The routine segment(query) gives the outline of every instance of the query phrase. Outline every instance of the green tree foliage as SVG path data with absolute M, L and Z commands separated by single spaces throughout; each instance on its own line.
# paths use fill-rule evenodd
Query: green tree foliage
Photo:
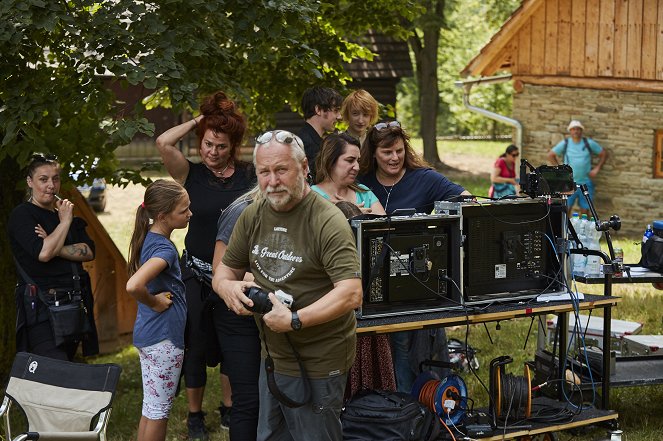
M 288 102 L 296 106 L 304 89 L 314 84 L 342 85 L 349 79 L 341 64 L 355 57 L 370 57 L 371 53 L 353 41 L 370 27 L 404 38 L 407 32 L 400 24 L 401 18 L 411 19 L 418 9 L 416 0 L 370 0 L 358 2 L 347 0 L 163 0 L 156 2 L 137 0 L 118 0 L 103 2 L 88 0 L 4 0 L 0 5 L 0 156 L 3 168 L 17 172 L 0 174 L 0 186 L 12 193 L 4 199 L 0 217 L 4 225 L 11 208 L 19 203 L 24 182 L 19 173 L 33 151 L 56 153 L 60 158 L 65 174 L 73 170 L 84 170 L 87 179 L 103 176 L 122 182 L 139 179 L 138 174 L 118 173 L 113 151 L 118 146 L 128 143 L 137 133 L 153 135 L 154 126 L 143 117 L 145 108 L 160 105 L 181 109 L 196 109 L 198 96 L 220 89 L 239 100 L 255 128 L 267 125 L 268 116 Z M 142 85 L 151 97 L 128 110 L 107 88 L 103 80 L 109 76 L 122 84 Z M 11 283 L 6 283 L 1 289 L 4 300 L 0 314 L 4 336 L 13 335 L 14 320 Z M 1 235 L 0 244 L 4 254 L 0 270 L 3 276 L 12 272 L 6 235 Z M 12 358 L 13 344 L 1 341 L 0 353 Z M 8 360 L 0 360 L 0 374 L 6 370 Z
M 519 4 L 519 0 L 465 0 L 449 2 L 445 11 L 446 26 L 441 29 L 438 69 L 438 81 L 440 101 L 437 122 L 437 133 L 442 134 L 487 134 L 509 132 L 509 128 L 465 109 L 462 103 L 462 90 L 454 86 L 454 82 L 460 79 L 459 73 L 498 30 Z M 472 88 L 471 100 L 472 104 L 503 114 L 510 114 L 512 90 L 509 84 L 488 85 Z M 410 79 L 405 79 L 400 86 L 399 95 L 399 115 L 413 131 L 420 131 L 418 104 L 412 99 L 420 85 Z

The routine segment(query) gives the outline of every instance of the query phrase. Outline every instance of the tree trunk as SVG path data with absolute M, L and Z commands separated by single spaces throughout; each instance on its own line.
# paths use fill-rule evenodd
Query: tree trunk
M 23 181 L 24 177 L 18 163 L 11 157 L 5 156 L 0 163 L 0 167 L 3 171 L 0 175 L 0 198 L 3 202 L 0 207 L 0 280 L 4 281 L 0 286 L 0 295 L 2 299 L 0 303 L 0 383 L 5 384 L 9 374 L 16 350 L 15 345 L 15 335 L 16 313 L 14 294 L 16 279 L 15 267 L 9 243 L 7 232 L 7 222 L 12 209 L 22 202 L 25 193 L 21 190 L 17 190 L 17 185 Z
M 439 101 L 439 90 L 437 77 L 439 40 L 441 27 L 444 22 L 444 0 L 428 1 L 427 12 L 421 21 L 421 30 L 423 34 L 420 38 L 415 29 L 415 35 L 409 38 L 410 46 L 415 56 L 416 71 L 419 94 L 418 101 L 420 117 L 421 135 L 423 143 L 424 157 L 430 164 L 437 167 L 442 164 L 437 150 L 436 129 Z

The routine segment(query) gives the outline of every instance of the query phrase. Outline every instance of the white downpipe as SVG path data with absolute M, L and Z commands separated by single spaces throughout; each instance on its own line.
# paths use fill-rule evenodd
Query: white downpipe
M 518 120 L 493 112 L 489 110 L 473 106 L 470 102 L 469 98 L 471 90 L 474 85 L 499 83 L 511 80 L 512 76 L 511 74 L 505 75 L 481 78 L 474 80 L 457 81 L 454 83 L 456 87 L 463 88 L 463 105 L 469 110 L 485 116 L 491 119 L 499 121 L 514 127 L 516 131 L 515 145 L 522 151 L 522 125 Z

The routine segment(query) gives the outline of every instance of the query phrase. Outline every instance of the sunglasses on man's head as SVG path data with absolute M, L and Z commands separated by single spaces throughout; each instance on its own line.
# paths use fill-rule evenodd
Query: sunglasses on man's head
M 273 139 L 282 144 L 291 145 L 294 141 L 300 148 L 304 148 L 300 143 L 296 135 L 290 132 L 281 130 L 276 130 L 272 131 L 268 131 L 256 137 L 256 144 L 264 144 L 269 142 Z
M 392 127 L 399 127 L 401 126 L 399 122 L 400 121 L 395 120 L 393 121 L 385 122 L 381 122 L 374 125 L 374 128 L 379 131 L 382 130 Z

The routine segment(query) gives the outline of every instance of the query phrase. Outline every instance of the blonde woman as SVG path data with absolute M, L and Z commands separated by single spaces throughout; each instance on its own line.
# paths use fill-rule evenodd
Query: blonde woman
M 342 104 L 341 113 L 343 120 L 348 123 L 347 133 L 356 138 L 360 141 L 360 146 L 363 144 L 369 129 L 377 122 L 379 105 L 372 95 L 363 89 L 359 89 L 350 93 L 345 99 Z

